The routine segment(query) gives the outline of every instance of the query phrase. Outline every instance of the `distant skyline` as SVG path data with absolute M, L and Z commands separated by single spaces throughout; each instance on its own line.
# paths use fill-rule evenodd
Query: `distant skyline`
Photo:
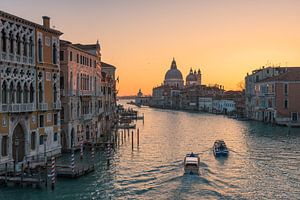
M 152 88 L 162 83 L 166 72 L 169 68 L 173 57 L 175 57 L 178 67 L 185 78 L 191 68 L 196 69 L 200 68 L 203 75 L 202 79 L 204 84 L 217 84 L 224 85 L 226 89 L 237 89 L 237 84 L 244 79 L 246 73 L 267 64 L 286 66 L 300 66 L 300 0 L 218 0 L 213 1 L 191 0 L 114 0 L 110 1 L 100 0 L 73 1 L 61 0 L 41 1 L 27 0 L 2 0 L 0 9 L 23 18 L 42 24 L 42 16 L 46 15 L 50 17 L 52 26 L 64 33 L 62 39 L 68 40 L 74 43 L 95 43 L 99 40 L 102 50 L 102 61 L 109 63 L 116 66 L 120 82 L 118 86 L 119 95 L 132 95 L 137 93 L 140 87 L 145 94 L 151 94 Z

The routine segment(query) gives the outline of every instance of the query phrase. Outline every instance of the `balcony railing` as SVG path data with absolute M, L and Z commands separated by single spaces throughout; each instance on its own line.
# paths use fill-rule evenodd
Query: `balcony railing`
M 92 119 L 92 116 L 94 115 L 90 114 L 84 114 L 83 117 L 84 120 L 88 120 Z
M 61 108 L 61 102 L 59 101 L 55 102 L 53 104 L 53 109 L 57 109 L 60 110 Z
M 38 109 L 41 111 L 45 111 L 48 110 L 48 104 L 46 103 L 39 103 L 38 105 Z
M 35 104 L 31 103 L 28 103 L 24 104 L 4 104 L 1 106 L 2 112 L 18 113 L 23 112 L 31 112 L 35 111 Z
M 17 63 L 26 64 L 32 64 L 30 65 L 34 64 L 34 61 L 32 57 L 24 56 L 17 55 L 15 54 L 2 52 L 0 56 L 0 60 L 5 61 Z

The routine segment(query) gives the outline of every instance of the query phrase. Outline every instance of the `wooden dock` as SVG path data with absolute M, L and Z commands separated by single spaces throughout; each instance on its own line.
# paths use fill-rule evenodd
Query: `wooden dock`
M 73 171 L 71 167 L 72 166 L 66 165 L 57 165 L 56 168 L 57 177 L 68 178 L 78 178 L 82 176 L 86 175 L 94 171 L 95 169 L 95 168 L 93 164 L 77 164 L 74 168 L 74 173 Z
M 42 184 L 45 181 L 41 178 L 37 177 L 32 177 L 12 176 L 14 177 L 8 176 L 0 176 L 0 181 L 1 185 L 6 185 L 4 186 L 13 185 L 27 186 L 31 186 L 35 187 L 40 188 Z

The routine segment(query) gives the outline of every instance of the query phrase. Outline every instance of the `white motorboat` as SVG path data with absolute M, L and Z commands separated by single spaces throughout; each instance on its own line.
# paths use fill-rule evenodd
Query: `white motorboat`
M 194 174 L 199 175 L 200 158 L 198 154 L 190 153 L 192 154 L 187 154 L 184 159 L 184 168 L 185 174 Z

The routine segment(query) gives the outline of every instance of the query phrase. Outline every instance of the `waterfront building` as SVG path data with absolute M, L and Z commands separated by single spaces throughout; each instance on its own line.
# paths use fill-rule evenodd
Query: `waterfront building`
M 293 68 L 286 70 L 286 72 L 279 75 L 271 77 L 255 83 L 255 101 L 256 103 L 254 113 L 254 119 L 261 121 L 283 125 L 299 126 L 300 124 L 299 116 L 300 110 L 300 105 L 299 101 L 300 97 L 300 68 Z
M 211 97 L 199 97 L 198 100 L 198 107 L 199 111 L 210 112 L 212 112 L 212 108 L 213 98 Z
M 50 17 L 43 16 L 43 25 L 38 24 L 4 12 L 0 10 L 0 79 L 1 83 L 0 104 L 0 144 L 1 150 L 0 159 L 0 163 L 29 161 L 37 158 L 40 154 L 45 153 L 55 155 L 61 153 L 60 136 L 60 104 L 59 75 L 60 71 L 59 54 L 59 38 L 62 34 L 61 32 L 50 28 Z
M 94 141 L 100 138 L 101 117 L 97 117 L 104 113 L 102 101 L 103 103 L 101 88 L 101 61 L 100 46 L 98 42 L 94 45 L 89 45 L 73 44 L 67 41 L 61 40 L 61 49 L 60 53 L 61 67 L 60 79 L 61 83 L 61 93 L 62 109 L 61 113 L 62 131 L 62 147 L 65 149 L 70 149 L 72 145 L 79 146 L 83 139 L 84 142 L 95 140 Z M 95 48 L 93 52 L 92 49 L 87 50 L 86 46 Z
M 236 110 L 235 103 L 233 100 L 221 99 L 214 99 L 212 102 L 212 112 L 215 113 L 229 114 L 233 114 Z
M 138 105 L 149 105 L 150 99 L 150 97 L 148 96 L 144 96 L 141 90 L 142 89 L 139 89 L 139 93 L 138 91 L 136 98 L 135 96 L 135 104 Z
M 254 115 L 256 105 L 255 94 L 255 83 L 267 78 L 271 77 L 276 76 L 283 73 L 287 70 L 287 68 L 277 67 L 264 67 L 263 65 L 263 67 L 259 69 L 253 70 L 251 74 L 247 74 L 245 78 L 245 102 L 246 106 L 245 109 L 246 117 L 250 119 L 255 119 L 255 113 Z
M 102 127 L 102 131 L 100 136 L 103 137 L 105 133 L 106 135 L 110 133 L 111 132 L 111 128 L 117 123 L 118 118 L 116 112 L 117 107 L 116 102 L 117 98 L 116 81 L 115 75 L 116 67 L 110 64 L 103 62 L 101 62 L 102 72 L 101 70 L 102 77 L 101 86 L 101 90 L 103 93 L 103 98 L 102 102 L 104 107 L 104 118 L 102 118 L 102 122 L 103 126 Z

